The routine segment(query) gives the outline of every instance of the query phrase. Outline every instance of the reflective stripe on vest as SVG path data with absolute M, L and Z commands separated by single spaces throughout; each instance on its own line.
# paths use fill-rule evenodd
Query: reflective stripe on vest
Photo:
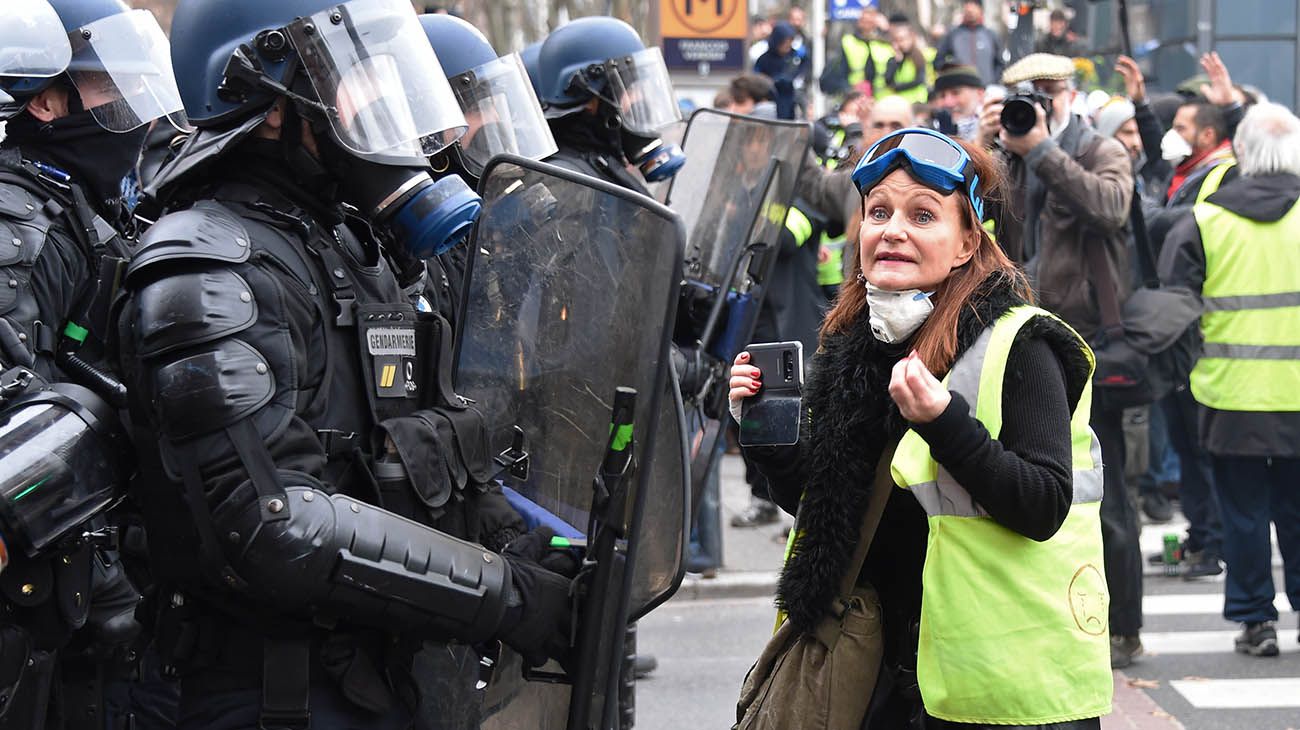
M 1191 374 L 1191 389 L 1197 401 L 1216 410 L 1255 412 L 1300 412 L 1300 326 L 1300 244 L 1300 205 L 1294 205 L 1278 222 L 1253 221 L 1205 200 L 1192 207 L 1205 253 L 1205 280 L 1202 288 L 1203 312 L 1200 325 L 1204 341 L 1201 355 Z
M 1109 661 L 1108 615 L 1109 599 L 1105 580 L 1099 513 L 1103 487 L 1100 445 L 1088 426 L 1091 398 L 1090 375 L 1071 419 L 1073 503 L 1065 522 L 1051 539 L 1039 543 L 998 524 L 930 454 L 929 446 L 914 430 L 906 433 L 891 464 L 895 482 L 913 493 L 928 514 L 929 531 L 924 569 L 917 672 L 924 705 L 930 715 L 956 723 L 1040 725 L 1101 716 L 1110 712 L 1113 685 Z M 994 440 L 1002 427 L 1002 392 L 1008 358 L 1018 330 L 1034 318 L 1055 316 L 1034 307 L 1017 307 L 1000 319 L 955 363 L 945 382 L 949 390 L 962 394 Z M 1091 352 L 1080 337 L 1077 346 L 1092 360 Z
M 1232 161 L 1224 162 L 1217 165 L 1208 172 L 1203 180 L 1195 202 L 1197 204 L 1204 202 L 1208 197 L 1219 189 L 1228 170 L 1236 165 L 1235 159 Z
M 785 223 L 785 227 L 793 236 L 797 246 L 802 247 L 812 236 L 814 227 L 812 223 L 804 213 L 796 207 L 790 207 L 787 212 Z

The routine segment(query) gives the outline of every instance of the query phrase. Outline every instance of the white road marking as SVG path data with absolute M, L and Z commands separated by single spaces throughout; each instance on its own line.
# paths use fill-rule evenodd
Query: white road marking
M 1143 612 L 1145 616 L 1164 615 L 1185 615 L 1204 614 L 1217 615 L 1222 613 L 1224 600 L 1223 593 L 1198 593 L 1196 594 L 1173 594 L 1145 595 L 1143 601 Z M 1274 604 L 1278 611 L 1283 614 L 1292 610 L 1284 593 L 1276 593 Z
M 1270 709 L 1300 707 L 1300 678 L 1266 678 L 1258 679 L 1177 680 L 1169 682 L 1192 706 L 1201 709 Z

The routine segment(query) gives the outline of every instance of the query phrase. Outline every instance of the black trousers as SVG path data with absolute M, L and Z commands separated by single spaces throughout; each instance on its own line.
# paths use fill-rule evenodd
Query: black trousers
M 1181 481 L 1179 493 L 1182 510 L 1189 523 L 1187 545 L 1190 551 L 1205 551 L 1216 558 L 1222 554 L 1222 527 L 1218 500 L 1214 490 L 1214 479 L 1211 456 L 1200 446 L 1198 428 L 1199 407 L 1189 388 L 1184 387 L 1172 393 L 1161 401 L 1168 424 L 1170 443 L 1180 459 Z
M 1129 636 L 1138 634 L 1142 625 L 1142 557 L 1140 552 L 1137 508 L 1125 482 L 1125 450 L 1122 411 L 1100 410 L 1094 400 L 1091 425 L 1100 443 L 1104 467 L 1104 490 L 1100 512 L 1106 577 L 1110 596 L 1110 631 L 1112 636 Z

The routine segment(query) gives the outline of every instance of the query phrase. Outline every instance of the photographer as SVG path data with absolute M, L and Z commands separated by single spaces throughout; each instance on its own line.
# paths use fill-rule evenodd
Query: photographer
M 1008 68 L 1002 79 L 1009 89 L 1022 89 L 1002 102 L 987 103 L 981 121 L 981 137 L 986 145 L 996 146 L 1005 158 L 1011 183 L 1001 211 L 994 210 L 998 239 L 1011 258 L 1023 264 L 1039 292 L 1042 306 L 1058 314 L 1085 338 L 1094 338 L 1102 328 L 1097 283 L 1089 272 L 1105 266 L 1120 302 L 1128 296 L 1127 225 L 1134 185 L 1131 159 L 1120 143 L 1095 132 L 1069 110 L 1075 93 L 1073 62 L 1062 56 L 1034 53 Z M 1124 486 L 1124 440 L 1121 411 L 1100 409 L 1094 401 L 1090 422 L 1101 444 L 1105 469 L 1105 498 L 1102 504 L 1102 532 L 1105 545 L 1105 570 L 1111 596 L 1110 623 L 1113 665 L 1124 666 L 1140 651 L 1142 573 L 1137 515 Z

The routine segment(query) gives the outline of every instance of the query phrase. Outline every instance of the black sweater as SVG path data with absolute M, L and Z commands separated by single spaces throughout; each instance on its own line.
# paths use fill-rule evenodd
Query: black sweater
M 933 456 L 998 523 L 1038 542 L 1049 539 L 1063 523 L 1073 500 L 1069 412 L 1063 368 L 1053 349 L 1041 338 L 1020 338 L 1011 350 L 1003 392 L 1003 426 L 999 439 L 993 440 L 983 425 L 975 419 L 964 397 L 954 393 L 947 409 L 931 423 L 912 426 L 929 445 Z M 747 452 L 771 482 L 775 501 L 792 514 L 798 505 L 801 467 L 797 446 L 754 449 Z
M 1062 364 L 1052 347 L 1041 337 L 1027 337 L 1023 331 L 1010 352 L 1003 392 L 1003 426 L 998 440 L 992 439 L 984 426 L 975 419 L 966 400 L 955 392 L 947 409 L 931 423 L 912 426 L 930 446 L 932 455 L 999 524 L 1038 541 L 1048 540 L 1063 524 L 1073 499 L 1070 407 Z M 882 598 L 889 662 L 895 662 L 915 644 L 907 628 L 919 615 L 928 530 L 926 516 L 916 499 L 904 489 L 894 489 L 890 496 L 858 581 L 872 585 Z M 803 469 L 798 446 L 755 448 L 746 451 L 769 479 L 777 503 L 792 513 L 799 502 Z

